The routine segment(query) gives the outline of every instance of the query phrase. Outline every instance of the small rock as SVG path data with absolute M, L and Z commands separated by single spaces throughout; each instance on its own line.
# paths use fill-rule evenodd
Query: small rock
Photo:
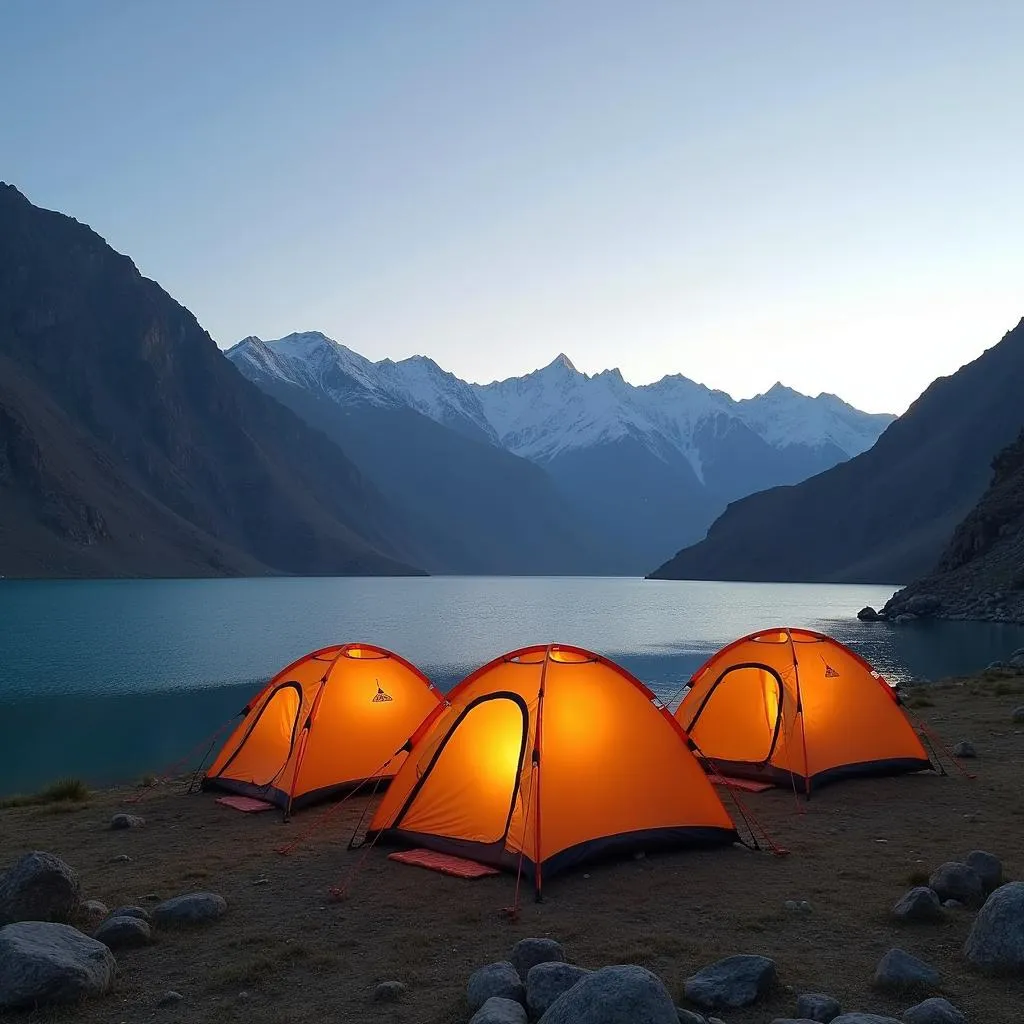
M 841 1008 L 839 1001 L 825 994 L 819 993 L 805 993 L 798 997 L 796 1005 L 796 1017 L 827 1024 L 840 1014 Z
M 374 1001 L 392 1003 L 400 1001 L 404 996 L 407 990 L 406 985 L 399 981 L 383 981 L 376 986 L 373 995 Z
M 548 938 L 526 938 L 517 942 L 511 951 L 510 960 L 522 980 L 526 981 L 531 968 L 538 964 L 550 962 L 564 962 L 566 958 L 562 946 L 555 940 Z
M 182 994 L 174 990 L 168 990 L 157 1002 L 157 1007 L 167 1007 L 181 1002 L 185 998 Z
M 140 947 L 149 944 L 152 940 L 150 925 L 143 919 L 136 917 L 110 917 L 100 925 L 94 934 L 94 938 L 112 950 Z
M 816 1024 L 818 1023 L 808 1018 L 775 1018 L 770 1024 Z
M 708 1020 L 702 1015 L 693 1011 L 679 1007 L 676 1010 L 679 1024 L 709 1024 Z
M 474 1015 L 470 1020 L 470 1024 L 527 1024 L 527 1013 L 521 1003 L 511 999 L 496 996 L 488 999 Z
M 502 961 L 480 967 L 470 976 L 467 986 L 467 1000 L 471 1013 L 476 1013 L 488 999 L 496 996 L 525 1004 L 526 992 L 522 981 L 511 961 Z
M 251 993 L 244 990 L 239 992 L 236 998 L 238 1002 L 247 1002 L 251 997 Z
M 266 885 L 270 883 L 270 879 L 267 877 L 261 877 L 254 880 L 252 884 L 258 886 Z
M 774 960 L 761 956 L 738 955 L 725 958 L 702 969 L 685 981 L 685 994 L 687 999 L 705 1009 L 713 1010 L 744 1007 L 750 1005 L 766 994 L 775 983 L 777 975 Z
M 892 914 L 900 921 L 911 923 L 932 923 L 942 920 L 941 904 L 938 895 L 929 887 L 919 886 L 908 891 L 897 903 L 893 908 Z
M 536 964 L 529 971 L 526 978 L 526 1006 L 531 1016 L 537 1018 L 541 1017 L 555 1000 L 592 972 L 579 967 L 562 962 L 549 961 Z
M 102 995 L 110 989 L 116 969 L 114 957 L 107 947 L 67 924 L 35 921 L 23 921 L 0 928 L 0 1009 L 32 1008 L 52 1004 L 77 1002 L 85 997 Z
M 141 897 L 142 902 L 153 902 L 157 903 L 162 902 L 162 898 L 159 894 L 153 893 L 148 893 Z
M 112 830 L 122 830 L 141 827 L 145 825 L 145 819 L 138 816 L 125 813 L 116 813 L 111 819 L 109 828 Z
M 956 899 L 968 905 L 977 905 L 981 903 L 983 895 L 982 881 L 976 871 L 964 863 L 956 862 L 948 862 L 943 864 L 933 872 L 929 879 L 929 887 L 934 890 L 941 900 Z
M 1019 724 L 1024 723 L 1024 706 L 1020 706 L 1013 710 L 1012 715 L 1012 722 L 1015 724 Z
M 862 621 L 877 621 L 879 616 L 876 610 L 870 606 L 866 606 L 857 613 L 857 618 Z
M 983 851 L 976 850 L 969 853 L 964 862 L 977 873 L 982 883 L 983 891 L 986 896 L 1003 884 L 1003 868 L 1000 860 L 993 855 Z
M 599 1021 L 603 1024 L 678 1024 L 679 1019 L 671 997 L 661 980 L 644 968 L 633 965 L 617 965 L 603 968 L 589 974 L 555 1000 L 540 1020 L 540 1024 L 581 1024 L 588 1021 Z
M 227 904 L 223 897 L 212 893 L 200 892 L 180 896 L 164 901 L 153 909 L 152 918 L 157 927 L 176 927 L 205 924 L 223 916 L 227 910 Z
M 144 908 L 137 906 L 121 906 L 110 913 L 108 917 L 129 917 L 138 918 L 150 924 L 152 923 L 152 916 L 149 911 Z
M 949 910 L 956 910 L 963 909 L 965 905 L 959 901 L 954 899 L 948 899 L 942 903 L 942 907 Z
M 917 615 L 909 612 L 903 612 L 896 615 L 893 621 L 900 624 L 913 622 L 917 620 Z
M 911 989 L 925 989 L 937 987 L 939 980 L 938 972 L 925 962 L 898 948 L 890 949 L 882 958 L 877 966 L 874 978 L 875 985 L 884 989 L 896 992 Z
M 967 1020 L 963 1013 L 947 1000 L 943 998 L 930 998 L 908 1009 L 903 1016 L 904 1024 L 967 1024 Z
M 958 758 L 963 759 L 973 759 L 977 757 L 977 753 L 974 745 L 971 741 L 966 740 L 958 742 L 953 750 L 953 755 Z
M 98 900 L 89 900 L 81 903 L 78 909 L 78 917 L 89 926 L 94 926 L 109 915 L 109 909 L 105 904 Z
M 48 852 L 34 851 L 23 855 L 10 869 L 0 876 L 0 926 L 19 921 L 49 921 L 68 922 L 73 918 L 81 898 L 80 882 L 76 873 L 66 862 Z
M 129 863 L 133 860 L 129 855 L 125 854 L 121 854 L 115 856 L 111 858 L 111 863 Z
M 1024 882 L 1011 882 L 1003 885 L 990 895 L 976 917 L 964 947 L 964 955 L 975 966 L 992 971 L 1021 972 L 1024 968 Z

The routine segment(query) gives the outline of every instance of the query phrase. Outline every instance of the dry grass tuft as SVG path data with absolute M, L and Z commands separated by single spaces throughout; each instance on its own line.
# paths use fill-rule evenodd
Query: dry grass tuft
M 45 789 L 34 794 L 16 795 L 0 800 L 0 809 L 25 807 L 64 803 L 76 803 L 81 804 L 89 801 L 92 794 L 88 787 L 82 780 L 74 778 L 66 778 L 58 780 Z

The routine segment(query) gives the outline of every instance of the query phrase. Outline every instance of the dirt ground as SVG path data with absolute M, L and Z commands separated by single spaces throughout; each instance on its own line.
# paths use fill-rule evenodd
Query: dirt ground
M 113 995 L 74 1008 L 0 1016 L 2 1020 L 109 1022 L 283 1022 L 362 1021 L 386 1024 L 465 1024 L 465 982 L 476 966 L 505 957 L 518 938 L 546 934 L 562 941 L 572 961 L 591 968 L 617 963 L 639 963 L 660 974 L 680 1004 L 684 978 L 716 958 L 736 953 L 767 954 L 778 964 L 780 988 L 767 1004 L 723 1015 L 729 1024 L 759 1024 L 792 1014 L 797 992 L 822 990 L 840 999 L 845 1009 L 900 1015 L 917 998 L 893 998 L 871 990 L 874 967 L 885 950 L 898 945 L 938 967 L 942 992 L 974 1022 L 1008 1024 L 1024 1019 L 1024 978 L 993 979 L 971 971 L 959 954 L 974 914 L 951 911 L 945 924 L 901 927 L 888 914 L 901 893 L 940 863 L 982 848 L 1002 857 L 1007 878 L 1024 878 L 1024 727 L 1012 725 L 1011 710 L 1024 703 L 1024 676 L 986 676 L 913 691 L 908 705 L 951 744 L 968 738 L 978 746 L 978 760 L 962 762 L 977 778 L 969 781 L 946 759 L 948 774 L 839 782 L 800 805 L 790 791 L 743 795 L 742 799 L 788 856 L 739 849 L 663 854 L 576 869 L 551 880 L 539 905 L 526 888 L 518 921 L 504 913 L 513 902 L 514 878 L 506 875 L 467 882 L 390 861 L 384 848 L 352 853 L 346 847 L 366 800 L 354 797 L 324 819 L 324 808 L 310 809 L 284 824 L 276 812 L 245 815 L 216 804 L 212 794 L 186 794 L 182 785 L 105 791 L 75 810 L 62 805 L 0 810 L 0 867 L 31 848 L 53 851 L 79 870 L 85 895 L 113 906 L 200 890 L 219 892 L 229 901 L 229 915 L 201 931 L 158 934 L 152 947 L 117 953 L 120 973 Z M 387 1006 L 372 1001 L 375 984 L 392 978 L 409 986 L 404 1002 Z M 109 816 L 120 809 L 146 817 L 144 829 L 109 831 Z M 321 826 L 287 857 L 274 849 L 307 832 L 315 819 Z M 785 900 L 810 900 L 811 914 L 786 914 Z M 156 1003 L 169 988 L 182 993 L 184 1001 L 161 1009 Z M 348 896 L 332 902 L 330 888 L 348 882 Z

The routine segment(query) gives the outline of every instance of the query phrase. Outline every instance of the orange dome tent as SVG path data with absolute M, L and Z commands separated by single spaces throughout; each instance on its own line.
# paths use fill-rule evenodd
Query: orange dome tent
M 713 655 L 692 677 L 689 690 L 674 715 L 700 756 L 724 774 L 794 786 L 808 795 L 812 787 L 844 777 L 895 774 L 934 768 L 921 742 L 903 712 L 898 694 L 868 663 L 847 647 L 821 633 L 784 627 L 766 630 L 741 638 Z
M 542 878 L 591 857 L 613 852 L 697 844 L 730 843 L 738 839 L 734 823 L 689 748 L 682 730 L 644 685 L 615 663 L 577 647 L 533 646 L 501 656 L 471 674 L 448 694 L 447 702 L 419 731 L 407 760 L 384 796 L 370 824 L 369 835 L 425 847 L 528 874 L 540 894 Z
M 406 755 L 402 745 L 440 702 L 442 696 L 418 669 L 392 652 L 365 643 L 328 647 L 308 654 L 279 672 L 243 710 L 243 719 L 226 742 L 203 779 L 203 789 L 214 788 L 265 800 L 283 807 L 286 813 L 369 779 L 393 777 Z

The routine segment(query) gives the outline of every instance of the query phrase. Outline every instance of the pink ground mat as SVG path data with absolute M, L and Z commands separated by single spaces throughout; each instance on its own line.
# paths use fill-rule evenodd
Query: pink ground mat
M 274 805 L 265 801 L 249 797 L 236 795 L 217 797 L 216 802 L 244 813 L 255 813 L 272 809 Z
M 771 784 L 748 780 L 722 776 L 709 776 L 710 780 L 713 784 L 755 793 L 764 791 L 773 788 Z
M 497 869 L 470 860 L 423 849 L 416 849 L 389 854 L 389 859 L 402 863 L 411 864 L 457 877 L 471 879 L 500 874 Z

